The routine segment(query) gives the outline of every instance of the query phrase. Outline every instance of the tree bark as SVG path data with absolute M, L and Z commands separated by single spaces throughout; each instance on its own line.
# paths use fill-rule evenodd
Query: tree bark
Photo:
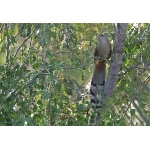
M 110 67 L 108 74 L 108 77 L 104 87 L 104 93 L 105 97 L 104 98 L 106 99 L 110 97 L 110 95 L 111 97 L 116 88 L 116 84 L 117 82 L 120 69 L 122 62 L 123 55 L 124 49 L 125 40 L 126 34 L 126 28 L 127 24 L 125 23 L 119 23 L 114 25 L 115 35 L 115 40 L 114 45 L 113 54 L 111 58 L 111 62 Z

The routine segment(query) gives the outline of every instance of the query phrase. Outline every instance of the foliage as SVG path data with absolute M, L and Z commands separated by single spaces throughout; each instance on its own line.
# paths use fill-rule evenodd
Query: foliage
M 56 125 L 54 126 L 62 125 L 87 126 L 90 119 L 98 114 L 93 111 L 89 102 L 89 94 L 84 92 L 86 84 L 92 73 L 93 65 L 93 53 L 97 36 L 99 32 L 103 33 L 112 41 L 114 36 L 113 25 L 111 24 L 58 24 L 52 23 L 50 24 L 0 24 L 0 91 L 0 125 Z M 129 23 L 127 31 L 125 50 L 122 67 L 118 81 L 117 88 L 113 96 L 108 102 L 106 108 L 100 110 L 102 121 L 100 124 L 95 122 L 93 125 L 136 125 L 135 120 L 138 120 L 137 125 L 149 125 L 150 111 L 149 95 L 150 91 L 149 86 L 149 65 L 150 67 L 149 39 L 150 33 L 148 24 L 140 24 L 136 27 Z M 84 93 L 84 97 L 81 94 Z

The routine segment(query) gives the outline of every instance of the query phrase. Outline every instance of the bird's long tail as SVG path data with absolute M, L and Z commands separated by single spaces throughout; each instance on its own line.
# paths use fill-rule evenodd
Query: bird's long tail
M 95 64 L 94 72 L 93 75 L 91 84 L 90 91 L 91 101 L 93 108 L 100 108 L 102 104 L 102 101 L 101 101 L 103 98 L 103 89 L 105 82 L 105 78 L 106 66 L 105 61 L 99 61 L 99 62 Z

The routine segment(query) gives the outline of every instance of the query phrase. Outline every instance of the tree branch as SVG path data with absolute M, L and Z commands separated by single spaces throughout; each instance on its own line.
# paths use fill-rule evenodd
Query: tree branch
M 16 51 L 16 54 L 15 52 L 14 56 L 15 58 L 18 53 L 21 47 L 27 42 L 34 32 L 36 28 L 35 26 L 35 28 L 32 32 L 23 42 Z
M 1 24 L 0 31 L 1 34 L 4 26 L 4 25 L 5 24 Z
M 9 55 L 10 49 L 9 51 L 10 44 L 9 39 L 10 41 L 8 30 L 8 24 L 6 22 L 5 27 L 7 40 L 6 49 L 6 64 L 8 69 L 9 63 Z
M 121 74 L 118 75 L 121 76 L 122 76 L 126 74 L 132 70 L 135 69 L 149 69 L 150 66 L 146 67 L 141 67 L 141 68 L 137 66 L 143 63 L 145 63 L 150 62 L 150 60 L 147 61 L 140 62 L 134 66 L 132 66 L 128 68 L 127 68 L 125 72 Z
M 19 89 L 19 91 L 14 90 L 7 95 L 6 98 L 10 98 L 12 95 L 15 96 L 17 95 L 24 89 L 29 85 L 36 79 L 45 71 L 43 70 L 36 75 L 30 79 L 29 80 L 28 82 Z
M 139 93 L 139 91 L 143 88 L 144 84 L 145 84 L 150 80 L 150 76 L 149 75 L 139 87 L 137 92 Z
M 127 24 L 123 23 L 118 23 L 118 24 L 114 26 L 115 34 L 114 50 L 113 51 L 112 60 L 109 71 L 107 82 L 105 83 L 104 90 L 105 99 L 109 98 L 113 93 L 115 91 L 116 85 L 118 78 L 121 64 L 122 64 L 123 53 L 124 51 L 124 46 L 126 34 L 126 28 Z

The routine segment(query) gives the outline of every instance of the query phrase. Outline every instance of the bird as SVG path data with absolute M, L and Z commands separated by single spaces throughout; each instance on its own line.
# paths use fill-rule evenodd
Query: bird
M 107 38 L 102 34 L 99 34 L 97 40 L 96 47 L 94 53 L 94 64 L 95 64 L 93 73 L 91 82 L 90 91 L 90 100 L 93 108 L 100 108 L 102 105 L 102 101 L 104 94 L 103 88 L 105 84 L 106 68 L 106 62 L 111 56 L 112 52 L 111 45 Z

